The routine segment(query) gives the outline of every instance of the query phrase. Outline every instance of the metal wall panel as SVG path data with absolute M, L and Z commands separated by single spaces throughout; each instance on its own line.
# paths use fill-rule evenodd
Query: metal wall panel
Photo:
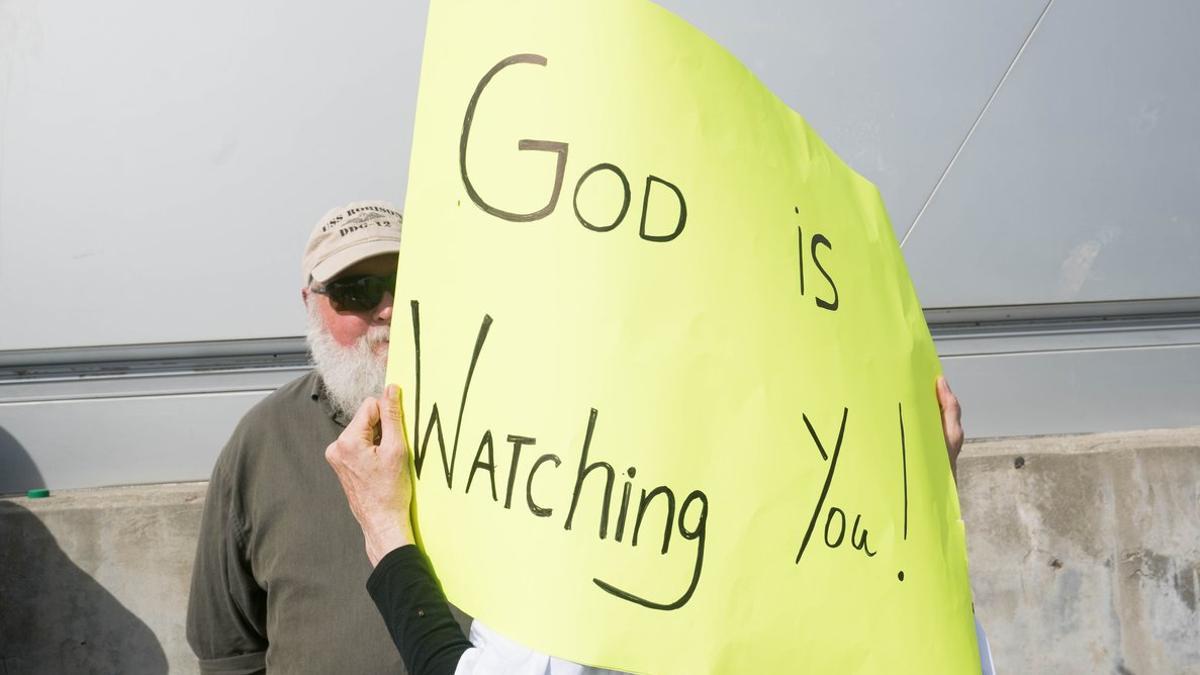
M 738 3 L 715 0 L 664 0 L 660 3 L 694 24 L 734 54 L 788 105 L 800 113 L 848 164 L 879 187 L 899 239 L 909 227 L 942 174 L 1050 0 L 1018 0 L 1002 2 L 935 0 L 916 2 L 746 0 Z
M 424 3 L 351 0 L 344 2 L 218 0 L 188 3 L 116 0 L 77 2 L 13 2 L 0 5 L 0 316 L 7 317 L 0 335 L 0 350 L 287 336 L 303 333 L 299 262 L 309 228 L 331 206 L 357 199 L 403 200 L 426 8 Z
M 106 3 L 0 3 L 0 318 L 0 491 L 204 479 L 235 422 L 256 400 L 303 369 L 298 261 L 310 223 L 332 204 L 363 198 L 403 199 L 426 3 L 232 2 L 173 4 L 117 0 Z M 1200 425 L 1200 136 L 1200 52 L 1190 34 L 1200 22 L 1200 5 L 1185 1 L 1039 0 L 904 3 L 669 0 L 663 3 L 723 43 L 814 127 L 849 164 L 880 186 L 904 250 L 949 374 L 967 410 L 968 436 L 1043 434 Z
M 1200 296 L 1200 108 L 1200 42 L 1194 38 L 1200 23 L 1200 4 L 1181 1 L 1057 0 L 1047 13 L 912 232 L 904 250 L 922 302 L 927 307 L 1077 302 Z
M 0 404 L 0 493 L 20 492 L 37 486 L 55 489 L 207 479 L 216 458 L 241 415 L 270 390 L 192 395 L 93 399 Z
M 939 328 L 936 341 L 945 371 L 965 408 L 964 425 L 969 438 L 1127 430 L 1200 425 L 1200 321 L 1195 317 L 1152 316 L 1114 320 L 1021 321 L 1000 325 L 957 324 Z M 107 371 L 128 370 L 123 374 L 0 380 L 0 494 L 49 485 L 51 489 L 203 479 L 241 415 L 274 388 L 305 372 L 302 365 L 215 370 L 198 361 L 188 368 L 132 363 L 113 363 Z M 302 343 L 277 346 L 302 356 Z
M 1042 352 L 943 358 L 943 367 L 964 407 L 964 427 L 970 437 L 981 438 L 1023 435 L 1069 434 L 1196 426 L 1200 422 L 1200 344 L 1131 349 L 1083 349 L 1060 352 Z

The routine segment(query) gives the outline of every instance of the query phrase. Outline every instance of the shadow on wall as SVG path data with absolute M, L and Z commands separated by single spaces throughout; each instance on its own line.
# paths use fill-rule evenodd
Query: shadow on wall
M 0 426 L 0 496 L 8 494 L 23 494 L 29 489 L 45 487 L 41 474 L 35 463 L 18 441 L 4 428 Z
M 115 597 L 69 559 L 38 515 L 11 501 L 0 499 L 0 675 L 23 675 L 91 673 L 154 674 L 169 672 L 165 652 L 151 629 L 124 606 Z M 0 473 L 6 485 L 42 486 L 42 478 L 32 460 L 12 436 L 0 428 Z M 86 545 L 97 546 L 94 530 L 81 532 Z

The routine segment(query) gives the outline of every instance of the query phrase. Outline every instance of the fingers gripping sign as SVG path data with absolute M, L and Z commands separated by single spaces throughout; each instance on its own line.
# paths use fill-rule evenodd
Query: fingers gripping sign
M 940 411 L 943 431 L 952 472 L 956 478 L 956 463 L 964 441 L 964 434 L 961 422 L 961 408 L 957 398 L 950 388 L 945 378 L 941 376 L 936 379 L 935 389 Z
M 367 554 L 373 566 L 390 551 L 414 542 L 409 511 L 412 494 L 412 485 L 408 467 L 407 447 L 398 387 L 390 384 L 382 398 L 369 398 L 365 400 L 338 439 L 327 447 L 325 457 L 338 477 L 353 514 L 363 530 Z
M 379 399 L 378 411 L 381 430 L 379 444 L 379 450 L 395 450 L 403 455 L 406 450 L 405 440 L 402 431 L 400 431 L 402 414 L 398 404 L 398 388 L 394 385 L 387 385 L 383 398 Z

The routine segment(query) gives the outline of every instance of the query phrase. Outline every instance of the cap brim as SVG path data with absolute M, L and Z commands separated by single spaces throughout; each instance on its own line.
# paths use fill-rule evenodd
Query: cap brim
M 399 239 L 377 239 L 356 244 L 334 254 L 315 266 L 311 272 L 312 280 L 321 283 L 325 283 L 349 267 L 363 260 L 382 254 L 398 254 L 400 247 Z

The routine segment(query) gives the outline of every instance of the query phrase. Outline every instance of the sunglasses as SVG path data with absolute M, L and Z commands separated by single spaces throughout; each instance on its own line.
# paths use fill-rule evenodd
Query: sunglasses
M 393 273 L 388 276 L 367 275 L 346 277 L 333 280 L 317 288 L 313 288 L 311 292 L 327 295 L 336 311 L 369 311 L 378 306 L 385 293 L 394 292 L 397 275 Z

